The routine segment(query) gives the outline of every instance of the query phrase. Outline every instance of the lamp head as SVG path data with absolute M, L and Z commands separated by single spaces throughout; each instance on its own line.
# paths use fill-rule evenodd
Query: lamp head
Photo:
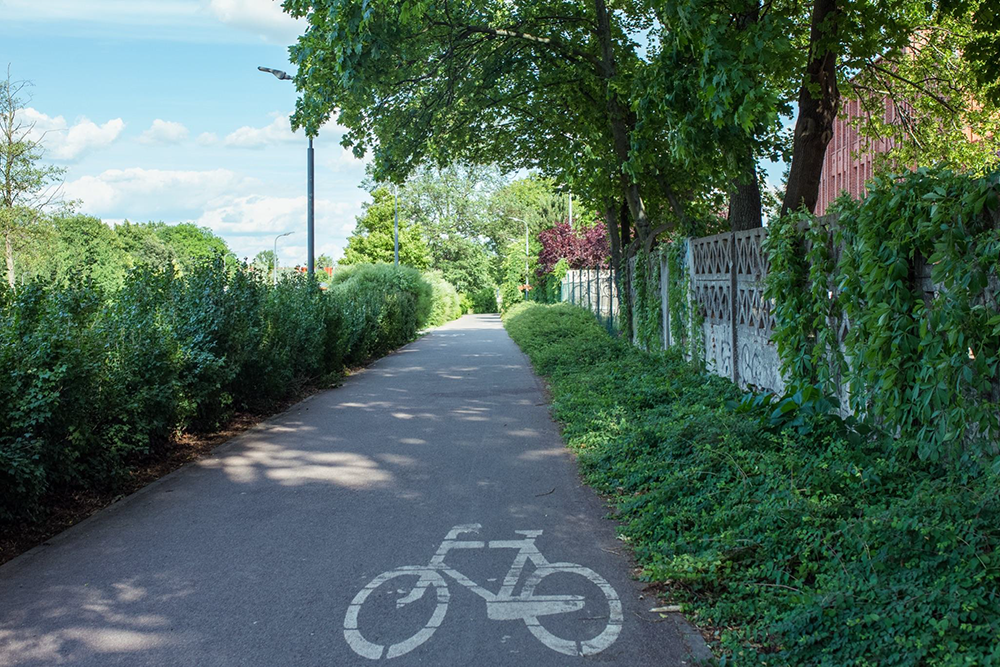
M 277 79 L 282 80 L 290 80 L 293 78 L 285 72 L 280 70 L 259 66 L 258 69 L 260 71 L 273 74 Z

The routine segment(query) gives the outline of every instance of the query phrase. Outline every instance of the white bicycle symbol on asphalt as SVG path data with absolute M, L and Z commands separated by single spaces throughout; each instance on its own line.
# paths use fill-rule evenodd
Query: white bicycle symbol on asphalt
M 613 588 L 596 572 L 578 564 L 566 562 L 550 563 L 540 552 L 534 543 L 542 530 L 513 531 L 524 539 L 480 541 L 458 540 L 460 534 L 479 532 L 480 524 L 457 525 L 450 530 L 428 565 L 402 566 L 378 575 L 357 594 L 349 606 L 344 621 L 344 635 L 347 642 L 356 653 L 368 659 L 393 658 L 402 656 L 428 641 L 444 620 L 450 597 L 446 575 L 485 600 L 487 617 L 497 621 L 522 620 L 533 635 L 546 646 L 561 653 L 574 656 L 594 655 L 609 647 L 618 638 L 623 622 L 621 602 Z M 422 598 L 429 588 L 434 588 L 438 602 L 424 627 L 408 638 L 388 646 L 371 642 L 363 637 L 358 627 L 359 611 L 374 590 L 397 577 L 417 577 L 412 587 L 396 589 L 401 596 L 394 604 L 399 609 Z M 557 573 L 566 573 L 582 576 L 597 586 L 606 598 L 608 606 L 607 624 L 601 632 L 590 639 L 576 640 L 557 637 L 540 624 L 539 617 L 570 613 L 584 608 L 586 597 L 579 595 L 535 595 L 534 591 L 545 577 Z M 444 563 L 445 556 L 453 549 L 517 549 L 518 551 L 498 593 L 492 593 Z M 537 568 L 526 577 L 519 596 L 513 594 L 528 561 Z

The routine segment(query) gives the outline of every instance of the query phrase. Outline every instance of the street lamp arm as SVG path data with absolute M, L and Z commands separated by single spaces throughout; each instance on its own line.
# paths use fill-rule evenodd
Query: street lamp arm
M 294 231 L 290 231 L 276 236 L 274 242 L 274 247 L 272 259 L 272 263 L 273 267 L 272 271 L 273 277 L 273 283 L 276 287 L 277 283 L 278 264 L 277 245 L 278 239 L 288 236 L 294 233 Z

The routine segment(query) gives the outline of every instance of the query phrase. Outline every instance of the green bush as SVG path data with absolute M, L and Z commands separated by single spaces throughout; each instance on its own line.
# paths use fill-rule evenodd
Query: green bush
M 459 295 L 453 286 L 444 279 L 440 272 L 425 272 L 423 277 L 432 287 L 432 307 L 426 326 L 439 326 L 462 315 Z
M 403 266 L 397 267 L 388 264 L 350 265 L 333 273 L 330 291 L 342 313 L 341 325 L 344 329 L 345 345 L 345 362 L 354 364 L 385 353 L 412 339 L 419 330 L 427 326 L 435 305 L 432 285 L 415 269 Z
M 762 400 L 740 400 L 741 391 L 725 379 L 701 373 L 675 352 L 649 354 L 606 334 L 590 313 L 573 306 L 522 304 L 505 315 L 507 330 L 553 387 L 553 411 L 589 482 L 615 499 L 625 540 L 632 545 L 647 579 L 670 583 L 670 593 L 700 625 L 719 629 L 717 648 L 727 665 L 1000 665 L 1000 481 L 987 465 L 958 474 L 916 455 L 916 446 L 900 446 L 890 437 L 876 433 L 863 437 L 853 426 L 802 401 L 802 411 L 814 411 L 807 430 L 793 414 L 773 421 L 774 408 Z
M 471 314 L 475 312 L 475 305 L 472 296 L 466 293 L 459 292 L 459 309 L 461 314 Z
M 479 314 L 493 314 L 499 312 L 496 294 L 496 288 L 491 286 L 475 292 L 470 296 L 472 312 Z
M 228 269 L 221 257 L 192 265 L 182 276 L 141 266 L 128 273 L 119 289 L 108 293 L 87 279 L 66 280 L 66 286 L 29 282 L 15 293 L 0 287 L 0 521 L 37 515 L 42 497 L 49 489 L 114 488 L 137 458 L 166 443 L 177 430 L 211 430 L 223 422 L 237 409 L 265 408 L 299 390 L 301 386 L 386 353 L 413 339 L 419 329 L 458 316 L 458 297 L 453 288 L 436 275 L 425 278 L 416 270 L 385 265 L 358 265 L 336 273 L 327 293 L 305 275 L 291 276 L 272 286 L 250 271 Z
M 94 426 L 100 423 L 101 411 L 94 398 L 100 393 L 99 379 L 102 365 L 102 349 L 94 325 L 100 310 L 98 291 L 91 286 L 78 290 L 55 288 L 48 291 L 29 283 L 5 301 L 0 337 L 0 402 L 3 412 L 0 440 L 0 499 L 6 513 L 22 504 L 30 507 L 45 490 L 48 483 L 74 483 L 84 481 L 100 462 L 92 460 L 95 441 L 102 435 Z

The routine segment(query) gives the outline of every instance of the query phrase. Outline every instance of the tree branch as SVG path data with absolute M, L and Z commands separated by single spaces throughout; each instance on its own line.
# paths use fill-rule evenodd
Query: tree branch
M 546 47 L 574 60 L 586 62 L 596 67 L 600 67 L 600 60 L 595 56 L 565 43 L 555 37 L 543 37 L 520 31 L 482 26 L 466 25 L 461 28 L 463 32 L 459 39 L 472 34 L 483 34 L 498 37 L 505 37 L 523 40 L 535 45 Z M 454 28 L 455 26 L 437 22 L 435 24 L 444 27 Z
M 872 69 L 883 73 L 899 81 L 907 84 L 927 95 L 953 113 L 957 113 L 957 110 L 946 100 L 942 97 L 934 93 L 919 83 L 902 76 L 890 69 L 884 68 L 869 60 L 867 66 Z

